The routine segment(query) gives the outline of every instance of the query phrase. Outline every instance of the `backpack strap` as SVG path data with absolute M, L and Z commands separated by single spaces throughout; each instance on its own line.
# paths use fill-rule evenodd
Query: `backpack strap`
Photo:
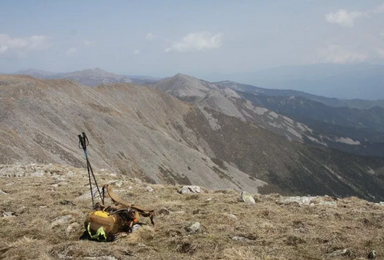
M 89 222 L 87 226 L 87 230 L 90 238 L 92 239 L 96 239 L 100 241 L 106 241 L 107 239 L 107 237 L 103 227 L 101 226 L 94 235 L 92 235 L 90 227 L 91 226 L 91 222 Z

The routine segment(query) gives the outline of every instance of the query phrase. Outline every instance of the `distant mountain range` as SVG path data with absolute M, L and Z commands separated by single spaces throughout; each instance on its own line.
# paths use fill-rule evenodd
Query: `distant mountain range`
M 368 109 L 377 106 L 384 108 L 384 99 L 380 100 L 374 100 L 352 99 L 345 99 L 331 98 L 324 96 L 320 96 L 307 93 L 302 91 L 282 89 L 277 89 L 261 88 L 253 85 L 243 84 L 231 81 L 221 81 L 214 83 L 221 85 L 240 91 L 256 95 L 260 95 L 278 97 L 288 97 L 292 96 L 301 97 L 322 103 L 328 106 L 339 107 L 346 107 L 364 109 Z
M 30 69 L 22 71 L 17 72 L 16 74 L 29 75 L 37 78 L 48 79 L 70 79 L 75 81 L 83 85 L 88 86 L 95 86 L 103 84 L 114 83 L 129 83 L 133 81 L 125 76 L 112 73 L 103 70 L 99 68 L 94 69 L 87 69 L 79 71 L 72 72 L 66 73 L 58 73 L 43 71 L 42 70 Z
M 384 66 L 371 64 L 313 64 L 315 65 L 292 66 L 285 66 L 257 71 L 250 73 L 226 74 L 211 75 L 204 77 L 211 81 L 221 81 L 225 79 L 246 84 L 272 89 L 288 89 L 307 92 L 314 95 L 344 99 L 367 99 L 371 100 L 384 99 Z

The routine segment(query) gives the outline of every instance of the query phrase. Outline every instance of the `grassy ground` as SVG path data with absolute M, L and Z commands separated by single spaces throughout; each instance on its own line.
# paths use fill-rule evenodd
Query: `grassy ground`
M 0 259 L 186 259 L 278 259 L 367 259 L 368 251 L 375 249 L 379 260 L 384 258 L 383 236 L 384 206 L 352 197 L 338 200 L 337 207 L 318 205 L 308 206 L 295 203 L 280 205 L 277 201 L 282 198 L 279 194 L 263 195 L 255 195 L 256 204 L 248 205 L 239 201 L 239 192 L 231 190 L 215 191 L 204 190 L 201 194 L 177 194 L 177 186 L 150 185 L 155 191 L 148 191 L 148 184 L 102 171 L 97 176 L 99 184 L 114 182 L 114 191 L 127 201 L 146 208 L 168 209 L 170 214 L 158 214 L 155 219 L 155 227 L 151 226 L 146 218 L 142 220 L 147 224 L 134 233 L 121 237 L 111 244 L 77 240 L 83 231 L 83 222 L 87 214 L 91 209 L 91 199 L 86 197 L 89 192 L 87 173 L 82 169 L 67 168 L 59 166 L 43 167 L 43 176 L 6 177 L 7 167 L 3 166 L 0 179 Z M 199 222 L 201 226 L 198 232 L 192 233 L 186 228 L 195 222 Z M 338 249 L 349 249 L 345 255 L 336 255 Z

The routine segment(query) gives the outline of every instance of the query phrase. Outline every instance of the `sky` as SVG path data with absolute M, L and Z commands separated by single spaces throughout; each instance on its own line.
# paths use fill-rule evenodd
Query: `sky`
M 281 66 L 325 63 L 350 64 L 364 62 L 384 65 L 384 1 L 368 0 L 272 0 L 184 0 L 109 1 L 88 0 L 44 1 L 0 0 L 0 73 L 10 73 L 31 68 L 56 72 L 67 72 L 98 67 L 111 72 L 128 75 L 145 75 L 157 77 L 171 76 L 177 73 L 183 73 L 197 77 L 216 73 L 229 74 L 243 73 Z

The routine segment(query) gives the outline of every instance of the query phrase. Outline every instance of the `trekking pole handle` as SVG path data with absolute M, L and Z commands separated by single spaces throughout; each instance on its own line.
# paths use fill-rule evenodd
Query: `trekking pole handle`
M 86 146 L 89 145 L 89 141 L 85 133 L 86 132 L 82 132 L 82 136 Z
M 86 132 L 82 132 L 82 135 L 78 135 L 79 141 L 79 148 L 82 148 L 85 152 L 87 145 L 89 145 L 89 141 L 85 133 Z

